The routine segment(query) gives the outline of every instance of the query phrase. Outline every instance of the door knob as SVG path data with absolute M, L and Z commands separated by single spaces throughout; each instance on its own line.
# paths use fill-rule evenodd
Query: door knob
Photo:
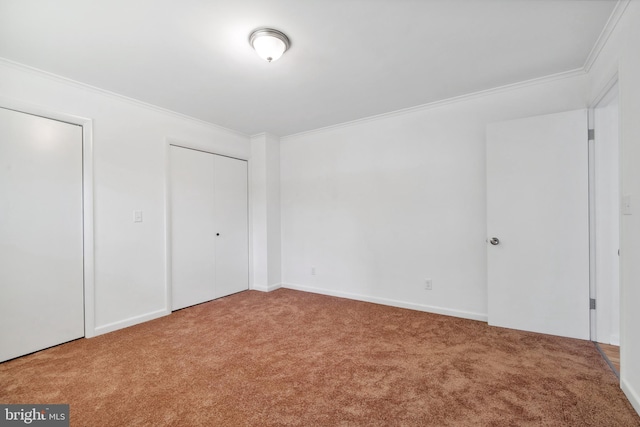
M 497 237 L 493 237 L 488 241 L 493 245 L 498 245 L 500 242 L 498 238 Z

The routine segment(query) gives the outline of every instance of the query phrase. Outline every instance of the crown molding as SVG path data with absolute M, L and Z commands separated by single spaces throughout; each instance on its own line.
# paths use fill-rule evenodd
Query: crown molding
M 85 90 L 131 104 L 142 108 L 178 118 L 187 120 L 214 129 L 245 138 L 250 138 L 250 136 L 239 131 L 221 126 L 214 123 L 210 122 L 152 104 L 133 98 L 103 89 L 43 70 L 14 61 L 6 58 L 0 57 L 0 65 L 4 65 L 18 70 L 34 74 L 47 79 L 75 87 L 82 90 Z
M 425 111 L 456 103 L 480 98 L 491 95 L 510 91 L 547 83 L 573 77 L 586 75 L 586 71 L 582 68 L 576 69 L 514 83 L 474 92 L 428 103 L 371 116 L 311 130 L 297 133 L 281 137 L 281 141 L 305 135 L 343 128 L 378 120 L 418 112 Z
M 591 68 L 597 59 L 617 25 L 620 19 L 624 13 L 631 0 L 618 0 L 608 20 L 600 34 L 587 58 L 583 67 L 585 72 L 589 72 Z
M 264 138 L 274 138 L 278 139 L 281 138 L 277 135 L 273 133 L 267 132 L 262 132 L 250 136 L 251 139 Z

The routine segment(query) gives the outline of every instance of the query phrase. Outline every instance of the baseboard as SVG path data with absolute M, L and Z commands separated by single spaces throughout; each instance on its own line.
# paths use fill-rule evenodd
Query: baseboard
M 131 326 L 149 321 L 161 317 L 171 314 L 171 311 L 163 309 L 157 311 L 138 316 L 132 317 L 124 320 L 111 323 L 106 325 L 100 326 L 95 328 L 94 333 L 94 337 L 95 336 L 111 332 Z
M 640 395 L 623 379 L 621 379 L 620 387 L 623 391 L 636 412 L 640 415 Z
M 486 322 L 488 318 L 486 314 L 470 312 L 434 306 L 419 304 L 396 300 L 346 292 L 330 290 L 301 285 L 287 283 L 283 283 L 282 286 L 284 288 L 314 293 L 373 303 L 401 308 L 409 309 L 426 312 Z
M 610 338 L 610 343 L 611 345 L 620 346 L 620 339 L 619 335 L 611 335 Z
M 270 292 L 279 289 L 284 286 L 280 283 L 276 284 L 274 284 L 266 286 L 265 285 L 253 284 L 251 287 L 252 290 L 255 290 L 263 292 Z

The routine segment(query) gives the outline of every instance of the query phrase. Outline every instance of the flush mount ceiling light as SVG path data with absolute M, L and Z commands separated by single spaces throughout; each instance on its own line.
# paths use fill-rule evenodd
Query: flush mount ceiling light
M 287 36 L 283 33 L 277 30 L 269 28 L 261 28 L 252 32 L 249 39 L 251 46 L 255 49 L 259 56 L 269 62 L 277 60 L 290 46 L 290 42 Z

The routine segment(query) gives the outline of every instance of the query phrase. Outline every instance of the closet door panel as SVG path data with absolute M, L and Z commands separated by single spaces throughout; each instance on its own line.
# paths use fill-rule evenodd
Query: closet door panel
M 207 301 L 215 298 L 215 231 L 214 219 L 215 215 L 214 184 L 214 155 L 186 148 L 170 146 L 171 218 L 171 257 L 172 309 L 175 310 Z
M 84 336 L 84 314 L 82 168 L 82 127 L 11 110 L 0 108 L 0 362 Z
M 248 289 L 248 207 L 247 197 L 248 190 L 247 163 L 246 161 L 215 155 L 215 203 L 216 243 L 215 249 L 216 267 L 216 297 L 220 297 Z

